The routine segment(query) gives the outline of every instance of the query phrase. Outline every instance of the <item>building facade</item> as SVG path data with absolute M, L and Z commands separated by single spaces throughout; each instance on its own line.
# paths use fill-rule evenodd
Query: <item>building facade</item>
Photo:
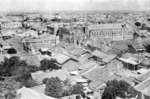
M 99 36 L 103 38 L 110 38 L 114 41 L 118 41 L 123 40 L 133 39 L 133 36 L 132 29 L 126 26 L 127 25 L 117 24 L 98 24 L 94 25 L 89 25 L 88 28 L 87 35 L 88 33 L 89 39 L 91 39 Z

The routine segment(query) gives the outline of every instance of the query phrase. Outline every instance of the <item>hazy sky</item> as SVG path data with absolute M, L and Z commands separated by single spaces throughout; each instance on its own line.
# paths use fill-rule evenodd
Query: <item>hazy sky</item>
M 49 11 L 47 12 L 56 11 L 69 10 L 73 11 L 82 10 L 98 10 L 102 11 L 116 10 L 150 10 L 150 0 L 0 0 L 0 12 L 20 11 Z

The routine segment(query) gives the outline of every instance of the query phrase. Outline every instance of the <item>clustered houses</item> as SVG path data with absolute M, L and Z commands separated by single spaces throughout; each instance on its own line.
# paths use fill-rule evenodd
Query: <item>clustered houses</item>
M 110 15 L 102 14 L 88 15 L 86 22 L 84 22 L 84 15 L 80 14 L 61 14 L 55 14 L 53 19 L 48 19 L 49 17 L 45 19 L 40 15 L 36 14 L 23 15 L 22 22 L 20 16 L 17 18 L 19 16 L 0 17 L 1 28 L 0 29 L 1 36 L 0 37 L 0 62 L 3 62 L 5 57 L 19 56 L 22 60 L 26 60 L 28 64 L 40 67 L 40 62 L 44 59 L 56 59 L 59 70 L 47 71 L 45 72 L 41 71 L 35 72 L 31 74 L 32 78 L 38 85 L 31 88 L 24 87 L 18 90 L 25 97 L 29 95 L 33 96 L 32 98 L 37 95 L 41 98 L 38 99 L 45 99 L 54 98 L 44 95 L 45 86 L 46 87 L 42 80 L 46 78 L 57 77 L 62 80 L 69 79 L 72 85 L 76 84 L 82 84 L 84 87 L 83 94 L 82 98 L 94 99 L 98 98 L 101 99 L 107 81 L 116 79 L 125 81 L 134 87 L 135 91 L 135 96 L 139 99 L 150 99 L 150 75 L 149 77 L 150 71 L 150 58 L 149 49 L 150 44 L 148 27 L 143 30 L 135 30 L 139 32 L 135 33 L 134 29 L 137 29 L 134 23 L 135 19 L 132 19 L 132 17 L 136 17 L 136 21 L 142 17 L 141 15 L 139 16 L 132 14 L 121 15 L 115 14 Z M 72 96 L 63 97 L 61 98 L 75 99 L 77 95 L 70 95 Z M 16 50 L 15 54 L 9 53 L 10 49 Z M 129 25 L 128 21 L 132 22 Z M 99 16 L 99 18 L 95 17 Z M 18 20 L 20 21 L 13 21 Z

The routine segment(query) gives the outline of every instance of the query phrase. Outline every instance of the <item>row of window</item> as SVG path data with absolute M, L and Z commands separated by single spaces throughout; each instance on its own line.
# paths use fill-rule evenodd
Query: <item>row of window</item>
M 133 36 L 131 35 L 127 35 L 129 36 L 115 36 L 111 38 L 114 40 L 124 40 L 133 39 Z
M 105 36 L 106 35 L 118 35 L 122 33 L 122 31 L 120 30 L 116 30 L 114 31 L 90 31 L 90 35 L 96 36 L 97 35 Z

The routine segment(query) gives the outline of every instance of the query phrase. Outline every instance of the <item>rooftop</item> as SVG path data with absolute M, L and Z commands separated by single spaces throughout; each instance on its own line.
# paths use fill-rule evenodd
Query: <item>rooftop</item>
M 121 29 L 123 24 L 115 23 L 111 24 L 93 24 L 88 27 L 89 30 L 93 30 L 102 29 Z

